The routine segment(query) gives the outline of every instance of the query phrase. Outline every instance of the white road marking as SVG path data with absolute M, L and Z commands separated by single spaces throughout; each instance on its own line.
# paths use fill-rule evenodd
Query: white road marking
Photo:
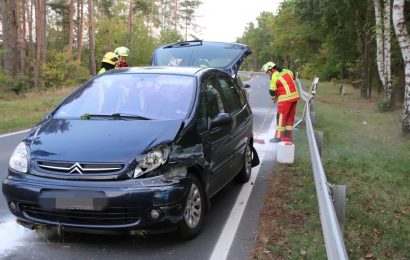
M 268 141 L 271 139 L 275 130 L 276 126 L 275 122 L 272 122 L 268 132 L 254 138 L 262 139 L 266 142 L 263 145 L 254 143 L 254 145 L 258 153 L 261 164 L 256 167 L 252 169 L 251 176 L 250 180 L 242 186 L 241 190 L 222 231 L 212 253 L 210 260 L 223 260 L 227 258 L 230 248 L 232 244 L 241 219 L 247 204 L 249 198 L 251 193 L 254 186 L 255 181 L 258 174 L 265 155 L 268 152 L 276 152 L 276 145 Z
M 6 134 L 0 135 L 0 138 L 5 137 L 6 137 L 19 134 L 24 133 L 29 131 L 31 129 L 27 129 L 25 130 L 19 131 Z

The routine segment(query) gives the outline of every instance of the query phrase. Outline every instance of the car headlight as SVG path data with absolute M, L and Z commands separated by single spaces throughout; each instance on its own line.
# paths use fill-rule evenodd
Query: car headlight
M 157 168 L 162 165 L 168 160 L 169 152 L 169 146 L 161 146 L 151 150 L 151 151 L 144 155 L 141 159 L 137 159 L 137 165 L 134 171 L 134 178 L 136 178 L 140 176 Z
M 22 143 L 18 144 L 13 153 L 10 159 L 9 163 L 9 167 L 14 170 L 19 172 L 26 173 L 27 173 L 29 161 L 29 154 L 27 146 L 24 142 L 20 142 Z

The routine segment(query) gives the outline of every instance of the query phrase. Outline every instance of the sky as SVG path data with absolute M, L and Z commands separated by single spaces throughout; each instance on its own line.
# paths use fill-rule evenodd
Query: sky
M 198 17 L 197 22 L 201 29 L 201 33 L 196 33 L 197 37 L 203 40 L 229 42 L 235 42 L 237 37 L 241 37 L 248 23 L 253 21 L 256 25 L 256 19 L 262 11 L 275 12 L 283 0 L 202 0 L 202 5 L 198 8 L 197 13 Z

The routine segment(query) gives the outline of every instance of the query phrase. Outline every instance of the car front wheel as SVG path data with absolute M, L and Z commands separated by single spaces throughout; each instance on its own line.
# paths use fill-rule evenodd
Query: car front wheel
M 178 229 L 180 237 L 184 239 L 191 239 L 199 234 L 202 226 L 204 216 L 205 206 L 205 198 L 203 189 L 201 183 L 195 175 L 191 175 L 193 181 L 190 189 L 188 194 L 183 217 L 181 221 L 179 222 Z

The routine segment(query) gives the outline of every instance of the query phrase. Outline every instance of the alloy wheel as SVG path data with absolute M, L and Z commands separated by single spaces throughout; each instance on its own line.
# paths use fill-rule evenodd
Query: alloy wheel
M 202 216 L 201 213 L 202 209 L 201 200 L 201 194 L 196 184 L 192 183 L 185 208 L 184 217 L 186 223 L 189 228 L 196 228 Z

